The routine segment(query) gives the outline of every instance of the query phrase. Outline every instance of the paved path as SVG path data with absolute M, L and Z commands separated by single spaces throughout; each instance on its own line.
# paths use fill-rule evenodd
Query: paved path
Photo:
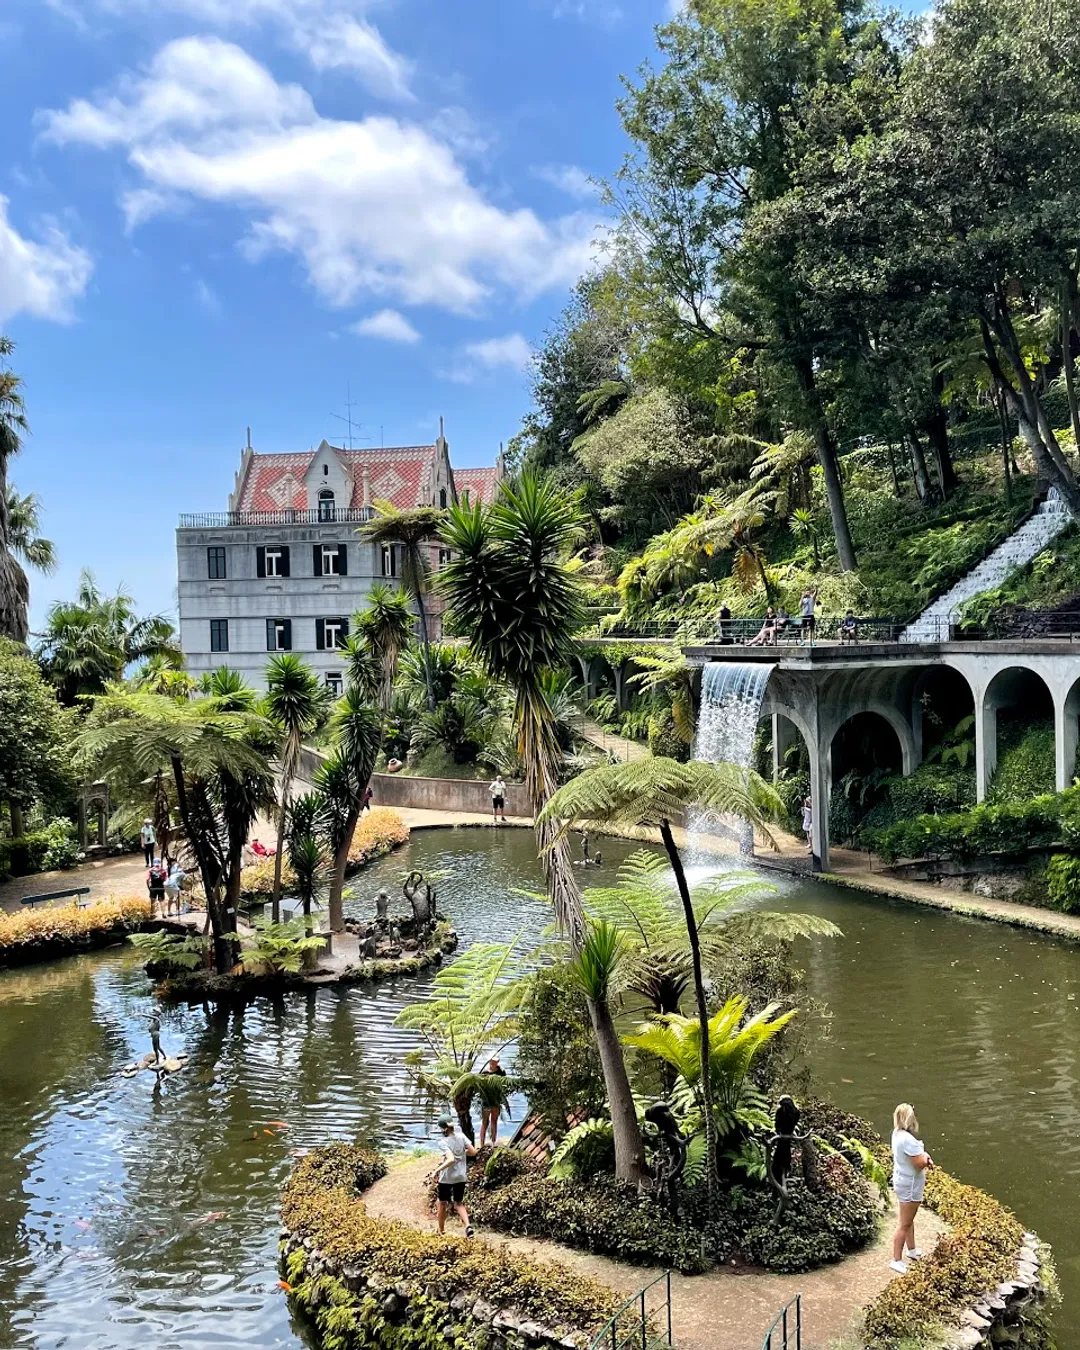
M 99 861 L 87 862 L 69 870 L 38 873 L 30 876 L 14 878 L 0 885 L 0 909 L 6 912 L 19 912 L 21 897 L 89 886 L 91 893 L 88 901 L 92 903 L 111 897 L 146 896 L 145 867 L 141 853 L 108 858 Z
M 816 1350 L 857 1329 L 863 1308 L 894 1277 L 888 1269 L 891 1222 L 885 1222 L 875 1243 L 840 1264 L 794 1277 L 724 1268 L 699 1276 L 672 1276 L 673 1328 L 678 1350 L 755 1350 L 778 1309 L 798 1291 L 803 1295 L 804 1346 Z M 663 1271 L 627 1265 L 550 1242 L 479 1231 L 479 1239 L 534 1259 L 557 1260 L 579 1274 L 594 1278 L 629 1298 Z M 395 1165 L 364 1197 L 369 1212 L 434 1232 L 435 1223 L 427 1208 L 425 1178 L 435 1161 L 433 1155 Z M 930 1251 L 945 1228 L 933 1214 L 925 1214 L 919 1218 L 918 1241 Z
M 625 762 L 637 760 L 649 755 L 648 747 L 626 737 L 607 731 L 595 721 L 586 718 L 574 722 L 574 729 L 585 739 L 602 750 L 613 753 L 617 758 Z

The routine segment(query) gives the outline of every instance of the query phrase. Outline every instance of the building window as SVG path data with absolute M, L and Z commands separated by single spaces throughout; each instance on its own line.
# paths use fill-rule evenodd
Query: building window
M 335 518 L 335 499 L 333 491 L 323 490 L 319 492 L 318 505 L 318 520 L 322 522 L 332 522 Z
M 313 576 L 345 576 L 348 572 L 348 561 L 347 544 L 317 544 L 313 546 Z
M 229 644 L 228 619 L 212 619 L 210 623 L 210 652 L 229 652 Z
M 339 650 L 344 644 L 348 636 L 348 620 L 343 618 L 316 619 L 316 650 Z
M 288 546 L 280 545 L 271 545 L 257 548 L 257 562 L 256 573 L 258 577 L 277 578 L 290 577 L 290 551 Z
M 327 672 L 325 678 L 325 683 L 328 690 L 333 697 L 337 698 L 341 696 L 343 692 L 343 680 L 341 672 Z
M 397 573 L 397 566 L 396 551 L 393 545 L 384 545 L 382 548 L 382 575 L 386 577 L 396 577 Z
M 450 549 L 439 549 L 438 554 L 438 566 L 441 568 L 451 561 L 452 554 Z
M 291 651 L 292 647 L 291 634 L 291 619 L 266 619 L 266 646 L 268 651 L 276 652 Z
M 208 578 L 215 580 L 226 579 L 227 575 L 226 568 L 226 549 L 221 545 L 207 548 L 208 572 Z
M 447 493 L 445 488 L 440 489 L 439 498 L 439 504 L 441 509 L 445 509 L 447 506 Z
M 328 468 L 328 464 L 324 463 L 323 467 L 323 471 L 324 477 L 328 476 L 329 469 Z

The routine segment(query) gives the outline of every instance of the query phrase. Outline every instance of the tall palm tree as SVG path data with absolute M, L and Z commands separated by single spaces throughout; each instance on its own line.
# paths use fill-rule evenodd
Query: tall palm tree
M 451 508 L 440 533 L 453 555 L 439 574 L 438 585 L 447 602 L 446 618 L 453 632 L 468 636 L 474 656 L 494 679 L 506 682 L 514 692 L 513 723 L 528 796 L 534 814 L 538 850 L 558 924 L 568 934 L 574 952 L 581 951 L 588 933 L 581 897 L 574 880 L 567 841 L 543 810 L 556 787 L 561 758 L 557 725 L 545 691 L 546 672 L 563 668 L 570 657 L 574 634 L 582 618 L 581 582 L 567 560 L 580 535 L 581 517 L 573 497 L 548 480 L 525 473 L 517 486 L 502 485 L 497 500 L 489 506 L 460 504 Z M 621 1046 L 597 1005 L 587 1000 L 602 1062 L 612 1121 L 618 1176 L 636 1182 L 644 1178 L 644 1149 Z
M 313 732 L 318 722 L 323 704 L 322 688 L 313 671 L 295 653 L 282 653 L 272 659 L 267 668 L 266 714 L 280 730 L 278 821 L 270 920 L 274 923 L 280 922 L 282 857 L 291 791 L 305 737 Z
M 27 615 L 29 591 L 26 575 L 13 553 L 9 518 L 7 474 L 9 461 L 20 451 L 23 435 L 28 429 L 21 389 L 21 379 L 4 365 L 0 364 L 0 636 L 8 637 L 19 642 L 25 642 L 28 635 Z M 10 339 L 0 334 L 0 363 L 12 354 L 15 346 Z
M 430 669 L 430 637 L 425 597 L 429 588 L 430 574 L 429 544 L 437 538 L 444 513 L 435 507 L 422 506 L 408 510 L 400 510 L 387 501 L 376 501 L 374 518 L 362 526 L 358 532 L 369 541 L 379 545 L 400 546 L 402 555 L 402 582 L 417 608 L 424 658 L 428 711 L 434 711 L 436 704 Z
M 392 590 L 383 583 L 376 583 L 370 588 L 367 605 L 353 618 L 357 635 L 363 638 L 378 663 L 380 672 L 379 701 L 384 712 L 389 709 L 399 657 L 412 640 L 413 617 L 407 593 L 403 589 Z
M 339 933 L 344 927 L 342 896 L 349 851 L 363 804 L 364 795 L 376 762 L 382 735 L 382 715 L 364 697 L 360 688 L 349 685 L 330 722 L 330 731 L 337 744 L 332 757 L 317 771 L 315 786 L 326 802 L 327 819 L 333 858 L 328 900 L 330 931 Z
M 7 484 L 8 542 L 11 552 L 24 563 L 45 574 L 54 573 L 57 564 L 55 544 L 40 535 L 41 521 L 41 506 L 36 494 L 32 493 L 20 496 L 12 483 Z
M 177 670 L 183 665 L 183 656 L 172 624 L 161 615 L 137 616 L 132 597 L 120 588 L 112 597 L 101 592 L 89 570 L 82 573 L 75 601 L 55 603 L 49 611 L 45 631 L 41 635 L 37 654 L 49 678 L 58 688 L 62 701 L 73 704 L 80 695 L 102 693 L 109 683 L 120 680 L 130 664 L 158 656 Z
M 541 820 L 564 835 L 575 821 L 657 827 L 671 865 L 682 906 L 691 955 L 692 971 L 700 1031 L 701 1087 L 706 1117 L 707 1173 L 710 1203 L 716 1167 L 716 1136 L 709 1067 L 709 1022 L 698 921 L 679 851 L 672 830 L 672 818 L 681 818 L 688 807 L 697 806 L 740 818 L 767 833 L 767 820 L 779 814 L 781 805 L 776 793 L 757 775 L 736 765 L 692 761 L 686 764 L 650 755 L 635 761 L 590 769 L 554 793 L 541 813 Z
M 235 699 L 206 696 L 186 701 L 116 686 L 94 699 L 94 723 L 76 738 L 76 743 L 106 776 L 129 776 L 132 770 L 148 778 L 163 770 L 173 775 L 180 818 L 202 878 L 214 940 L 216 969 L 225 974 L 235 963 L 234 923 L 228 913 L 226 896 L 231 856 L 229 827 L 222 824 L 222 813 L 214 798 L 214 789 L 224 776 L 269 775 L 269 757 L 257 748 L 258 741 L 269 732 L 268 724 L 254 713 L 229 706 Z

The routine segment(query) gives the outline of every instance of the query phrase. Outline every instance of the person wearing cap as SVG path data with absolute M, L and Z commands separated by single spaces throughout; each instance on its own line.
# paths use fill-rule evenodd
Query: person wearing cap
M 144 853 L 144 864 L 149 868 L 153 863 L 156 844 L 156 837 L 151 818 L 145 818 L 140 833 L 141 846 Z
M 442 1162 L 436 1169 L 438 1193 L 436 1211 L 438 1231 L 440 1235 L 444 1234 L 447 1207 L 452 1204 L 455 1211 L 465 1228 L 465 1236 L 472 1237 L 474 1233 L 464 1201 L 467 1177 L 467 1159 L 476 1155 L 477 1150 L 457 1128 L 454 1119 L 449 1115 L 444 1114 L 438 1118 L 438 1126 L 443 1136 L 444 1153 Z

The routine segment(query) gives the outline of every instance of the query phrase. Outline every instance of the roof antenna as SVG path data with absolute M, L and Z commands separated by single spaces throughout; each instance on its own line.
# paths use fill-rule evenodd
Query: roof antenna
M 336 419 L 346 423 L 348 435 L 348 448 L 350 452 L 354 449 L 354 439 L 361 440 L 369 440 L 369 437 L 354 435 L 354 425 L 359 430 L 364 425 L 358 422 L 354 423 L 352 416 L 352 409 L 360 405 L 351 401 L 351 382 L 347 382 L 346 415 L 332 414 Z
M 440 415 L 439 420 L 439 435 L 440 439 L 444 439 L 444 420 L 442 415 Z
M 253 447 L 252 448 L 251 435 L 251 429 L 249 425 L 246 430 L 247 435 L 246 444 L 246 449 L 250 451 Z

